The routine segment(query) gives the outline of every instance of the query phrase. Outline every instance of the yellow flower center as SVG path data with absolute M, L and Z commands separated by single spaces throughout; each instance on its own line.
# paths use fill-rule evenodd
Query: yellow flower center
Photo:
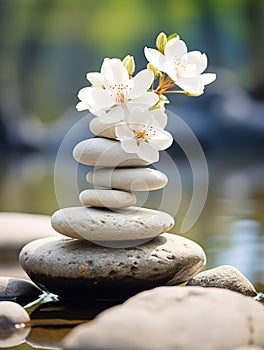
M 151 139 L 152 138 L 156 136 L 156 130 L 154 130 L 152 126 L 148 126 L 146 125 L 141 129 L 137 130 L 133 130 L 134 134 L 134 138 L 135 138 L 138 145 L 139 145 L 140 141 L 141 142 L 149 143 Z
M 139 140 L 143 140 L 147 139 L 149 135 L 146 131 L 147 130 L 142 129 L 142 130 L 135 131 L 135 138 Z

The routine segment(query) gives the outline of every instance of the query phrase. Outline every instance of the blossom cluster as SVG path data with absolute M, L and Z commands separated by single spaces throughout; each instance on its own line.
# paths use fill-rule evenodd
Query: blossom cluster
M 128 153 L 135 153 L 142 159 L 151 163 L 158 161 L 159 157 L 159 151 L 167 148 L 172 144 L 173 139 L 170 133 L 164 130 L 167 123 L 167 115 L 165 111 L 165 104 L 170 102 L 165 94 L 180 93 L 192 96 L 198 96 L 202 94 L 206 85 L 214 81 L 217 76 L 213 73 L 203 73 L 207 67 L 207 55 L 198 51 L 188 51 L 185 42 L 180 39 L 179 35 L 173 34 L 168 37 L 164 33 L 160 33 L 156 40 L 156 49 L 145 47 L 144 52 L 148 61 L 147 68 L 140 71 L 134 76 L 135 64 L 133 56 L 127 56 L 122 60 L 115 58 L 105 58 L 99 72 L 91 72 L 86 75 L 87 80 L 91 83 L 91 86 L 82 88 L 78 94 L 79 102 L 76 107 L 78 111 L 89 110 L 102 124 L 114 126 L 116 139 L 120 141 L 122 149 Z

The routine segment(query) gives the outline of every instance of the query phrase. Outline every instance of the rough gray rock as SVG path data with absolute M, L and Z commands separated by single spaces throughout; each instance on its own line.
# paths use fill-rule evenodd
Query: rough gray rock
M 238 270 L 234 267 L 229 265 L 224 265 L 216 268 L 207 270 L 200 273 L 193 277 L 187 284 L 189 286 L 213 287 L 220 288 L 229 289 L 243 294 L 247 296 L 251 296 L 253 297 L 257 295 L 257 293 L 254 287 L 244 275 Z
M 23 327 L 23 325 L 30 320 L 29 316 L 22 306 L 14 302 L 6 301 L 0 301 L 0 348 L 6 347 L 10 347 L 18 345 L 26 338 L 30 331 L 30 328 Z M 22 327 L 15 327 L 16 324 L 22 324 Z
M 188 239 L 172 234 L 164 233 L 158 237 L 140 246 L 128 248 L 105 248 L 86 241 L 75 240 L 66 238 L 56 238 L 37 240 L 24 247 L 20 254 L 20 263 L 32 280 L 38 285 L 64 298 L 76 299 L 98 298 L 126 298 L 141 291 L 165 284 L 172 278 L 177 279 L 179 284 L 188 280 L 202 269 L 205 264 L 206 257 L 201 247 Z
M 22 305 L 25 305 L 33 301 L 39 297 L 43 292 L 35 285 L 31 282 L 23 279 L 18 278 L 6 277 L 0 277 L 0 300 L 5 300 L 14 301 Z
M 63 350 L 124 350 L 158 350 L 162 349 L 197 350 L 230 350 L 236 347 L 247 345 L 264 346 L 263 326 L 264 322 L 264 308 L 260 303 L 250 298 L 232 291 L 214 288 L 188 287 L 160 287 L 139 294 L 130 299 L 123 304 L 107 310 L 97 316 L 94 320 L 89 323 L 78 326 L 65 337 L 63 344 Z

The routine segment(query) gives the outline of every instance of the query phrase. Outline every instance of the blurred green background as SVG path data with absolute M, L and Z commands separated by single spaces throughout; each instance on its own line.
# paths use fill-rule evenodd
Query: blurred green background
M 104 57 L 123 57 L 129 53 L 135 56 L 138 70 L 143 69 L 147 63 L 143 54 L 144 46 L 154 47 L 156 35 L 163 30 L 168 34 L 177 32 L 188 45 L 190 50 L 199 50 L 208 54 L 209 60 L 208 72 L 217 72 L 218 80 L 206 88 L 205 96 L 197 98 L 178 96 L 172 99 L 171 107 L 192 129 L 203 146 L 209 166 L 210 184 L 208 200 L 201 217 L 187 236 L 197 241 L 205 248 L 208 255 L 208 267 L 228 263 L 236 266 L 250 278 L 260 290 L 264 290 L 264 253 L 263 244 L 264 164 L 264 69 L 264 0 L 135 0 L 131 1 L 107 0 L 0 0 L 0 83 L 0 210 L 52 214 L 58 207 L 53 184 L 53 172 L 57 152 L 65 134 L 87 113 L 77 113 L 75 109 L 78 89 L 88 84 L 84 75 L 89 71 L 98 71 Z M 183 202 L 176 216 L 177 223 L 182 221 L 192 190 L 191 174 L 183 155 L 176 145 L 169 151 L 176 163 L 183 179 Z M 70 190 L 71 184 L 67 178 L 68 168 L 72 167 L 71 149 L 79 140 L 91 136 L 87 126 L 71 139 L 65 159 L 65 169 L 60 169 L 67 205 L 75 204 L 76 197 L 71 203 Z M 173 120 L 169 120 L 168 129 L 174 134 Z M 84 177 L 86 169 L 80 169 L 80 178 Z M 155 208 L 156 204 L 154 197 L 150 204 Z M 83 179 L 78 187 L 86 187 Z M 174 192 L 168 200 L 173 203 Z M 178 230 L 177 224 L 173 232 Z

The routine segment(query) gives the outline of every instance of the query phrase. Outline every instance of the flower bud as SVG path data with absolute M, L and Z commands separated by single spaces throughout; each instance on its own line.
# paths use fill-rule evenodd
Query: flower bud
M 170 37 L 167 38 L 167 42 L 168 41 L 174 38 L 178 37 L 179 36 L 175 33 L 174 33 L 168 36 Z
M 147 65 L 147 69 L 151 70 L 154 74 L 155 79 L 158 75 L 161 75 L 161 73 L 153 64 L 149 63 Z
M 135 70 L 135 64 L 134 57 L 129 55 L 127 55 L 123 60 L 122 62 L 125 68 L 127 69 L 129 76 L 132 76 Z
M 163 32 L 162 32 L 157 36 L 156 41 L 156 46 L 158 50 L 162 53 L 164 53 L 164 49 L 167 43 L 167 37 L 165 33 Z

